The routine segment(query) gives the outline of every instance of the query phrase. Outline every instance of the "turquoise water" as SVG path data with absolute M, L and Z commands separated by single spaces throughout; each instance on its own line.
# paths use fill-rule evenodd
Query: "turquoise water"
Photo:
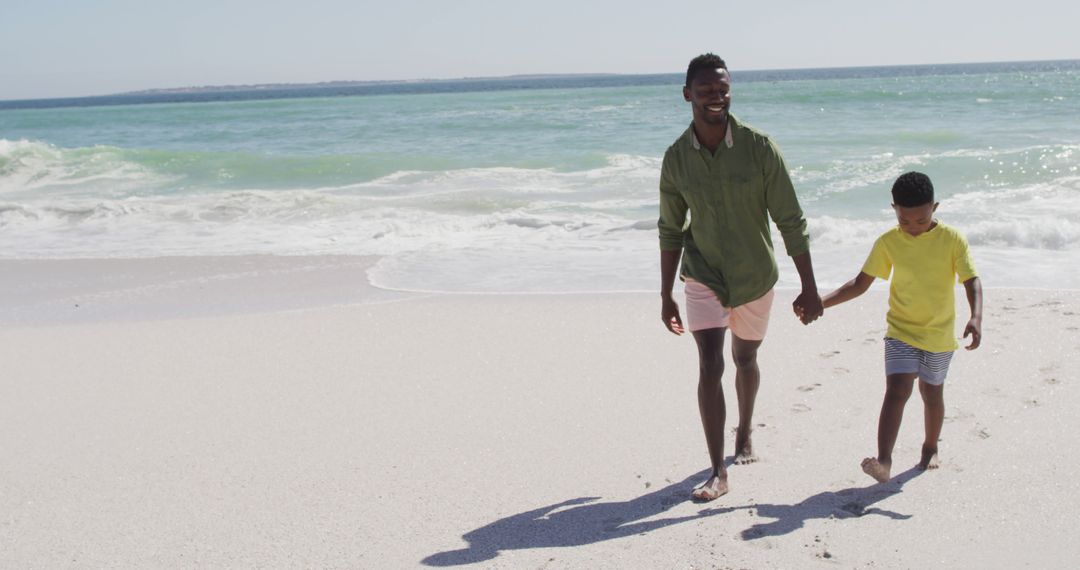
M 685 129 L 691 117 L 676 74 L 667 80 L 608 86 L 474 90 L 235 101 L 0 109 L 0 258 L 122 257 L 264 253 L 295 255 L 368 254 L 384 256 L 368 277 L 385 288 L 446 291 L 652 291 L 658 282 L 655 228 L 659 166 L 664 149 Z M 1080 288 L 1080 61 L 1033 66 L 984 66 L 914 74 L 884 69 L 848 77 L 796 72 L 734 83 L 733 113 L 773 136 L 783 150 L 810 223 L 818 280 L 834 285 L 856 273 L 875 236 L 893 223 L 887 189 L 898 174 L 915 168 L 932 175 L 942 203 L 938 217 L 967 233 L 987 286 Z M 798 279 L 786 262 L 781 284 L 792 287 Z

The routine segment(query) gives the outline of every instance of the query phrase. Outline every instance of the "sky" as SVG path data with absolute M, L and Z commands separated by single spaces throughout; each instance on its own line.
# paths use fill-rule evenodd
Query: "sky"
M 889 3 L 866 0 L 683 1 L 664 4 L 653 0 L 544 0 L 536 3 L 511 0 L 167 0 L 0 0 L 0 100 L 98 95 L 155 88 L 349 80 L 424 79 L 562 73 L 681 73 L 692 56 L 711 50 L 724 58 L 733 70 L 1038 60 L 1080 58 L 1080 3 L 1075 0 L 976 1 L 916 0 Z

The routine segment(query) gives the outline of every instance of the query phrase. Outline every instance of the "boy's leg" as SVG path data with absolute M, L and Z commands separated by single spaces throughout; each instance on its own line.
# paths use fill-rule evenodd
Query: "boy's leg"
M 726 418 L 726 405 L 721 380 L 724 368 L 723 355 L 723 345 L 726 328 L 711 328 L 693 332 L 699 354 L 699 373 L 698 396 L 699 408 L 712 468 L 710 477 L 705 484 L 694 491 L 693 497 L 700 500 L 712 500 L 728 492 L 726 469 L 724 465 L 724 429 Z
M 919 387 L 924 404 L 925 439 L 922 447 L 921 458 L 917 468 L 924 469 L 936 469 L 939 465 L 937 444 L 941 433 L 945 411 L 943 400 L 943 384 L 933 385 L 920 380 Z
M 887 387 L 879 419 L 877 439 L 878 443 L 878 456 L 874 458 L 865 458 L 862 463 L 863 471 L 880 482 L 889 481 L 892 461 L 892 453 L 898 434 L 902 419 L 904 408 L 912 392 L 917 373 L 906 373 L 890 374 L 886 376 Z
M 732 354 L 736 369 L 736 380 L 735 384 L 739 411 L 739 422 L 736 434 L 734 463 L 739 464 L 746 464 L 758 460 L 753 452 L 751 438 L 753 415 L 756 397 L 760 384 L 760 372 L 756 358 L 758 349 L 763 341 L 744 340 L 733 334 L 732 339 Z

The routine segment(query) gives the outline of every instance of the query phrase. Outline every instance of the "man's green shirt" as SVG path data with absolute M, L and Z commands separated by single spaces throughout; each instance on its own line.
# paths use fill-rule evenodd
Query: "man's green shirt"
M 659 241 L 661 250 L 683 250 L 681 276 L 692 278 L 709 286 L 725 306 L 735 307 L 753 300 L 768 292 L 776 283 L 778 276 L 768 221 L 770 216 L 781 233 L 787 254 L 793 257 L 809 251 L 807 225 L 781 154 L 765 134 L 738 122 L 734 116 L 729 115 L 728 137 L 713 154 L 698 142 L 692 126 L 666 150 L 663 162 L 660 183 Z

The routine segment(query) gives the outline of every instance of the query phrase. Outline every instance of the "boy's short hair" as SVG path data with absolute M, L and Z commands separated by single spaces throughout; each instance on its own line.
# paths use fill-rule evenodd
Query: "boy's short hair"
M 934 202 L 934 189 L 930 178 L 925 174 L 913 171 L 902 174 L 894 183 L 891 190 L 894 204 L 903 207 L 915 207 Z
M 693 80 L 697 73 L 705 69 L 714 70 L 720 68 L 727 70 L 726 62 L 718 56 L 712 53 L 706 53 L 693 58 L 689 64 L 686 75 L 686 81 L 685 86 L 690 87 Z

